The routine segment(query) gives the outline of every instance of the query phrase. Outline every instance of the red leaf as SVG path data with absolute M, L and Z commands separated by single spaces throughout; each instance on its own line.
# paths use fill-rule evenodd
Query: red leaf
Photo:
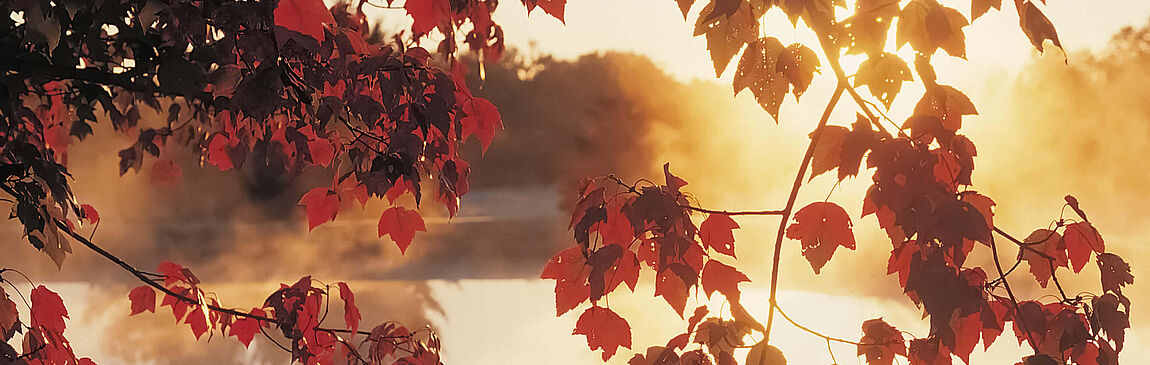
M 404 7 L 409 15 L 413 18 L 412 32 L 416 34 L 426 34 L 439 25 L 443 19 L 448 16 L 448 12 L 450 8 L 447 0 L 412 0 L 405 2 Z
M 99 221 L 99 214 L 97 210 L 91 205 L 87 204 L 81 204 L 82 219 L 90 224 L 97 224 Z
M 324 29 L 323 24 L 335 24 L 336 22 L 322 0 L 280 0 L 274 12 L 275 25 L 304 34 L 322 42 L 324 38 Z
M 338 214 L 341 200 L 338 193 L 326 188 L 318 187 L 310 190 L 304 194 L 298 204 L 306 208 L 308 217 L 309 231 L 322 224 L 334 220 Z
M 688 288 L 678 276 L 673 273 L 673 271 L 668 269 L 661 272 L 658 276 L 655 288 L 655 296 L 662 296 L 667 303 L 682 317 L 686 305 L 686 301 L 688 294 Z
M 631 349 L 631 330 L 629 325 L 625 320 L 609 309 L 596 306 L 589 308 L 581 315 L 576 324 L 573 335 L 585 335 L 589 346 L 591 350 L 603 349 L 602 358 L 605 362 L 612 357 L 620 346 Z
M 209 323 L 207 315 L 204 311 L 205 306 L 200 305 L 196 305 L 194 310 L 190 313 L 189 313 L 184 323 L 189 324 L 191 330 L 198 340 L 209 328 Z
M 589 272 L 586 261 L 581 248 L 577 246 L 563 250 L 550 259 L 544 268 L 540 278 L 556 280 L 555 292 L 556 296 L 556 305 L 557 317 L 574 308 L 589 298 L 590 288 L 587 279 Z
M 547 14 L 551 15 L 565 24 L 564 16 L 566 0 L 537 0 L 537 5 Z
M 461 119 L 460 123 L 462 127 L 462 137 L 465 141 L 469 136 L 474 135 L 479 139 L 482 147 L 482 153 L 485 153 L 492 141 L 498 129 L 503 129 L 503 125 L 501 116 L 495 105 L 486 99 L 478 97 L 474 97 L 464 103 L 464 113 L 467 115 Z
M 1105 248 L 1103 238 L 1095 228 L 1088 222 L 1078 222 L 1067 225 L 1063 235 L 1063 242 L 1067 250 L 1070 262 L 1075 273 L 1079 273 L 1089 260 L 1091 251 L 1099 253 L 1105 252 Z
M 1035 277 L 1042 288 L 1046 287 L 1052 275 L 1051 261 L 1037 252 L 1040 252 L 1055 259 L 1052 266 L 1056 267 L 1060 266 L 1067 267 L 1068 265 L 1065 249 L 1060 247 L 1061 239 L 1060 235 L 1055 231 L 1044 229 L 1040 229 L 1033 232 L 1024 240 L 1027 248 L 1019 251 L 1019 259 L 1027 261 L 1030 267 L 1030 271 Z
M 328 140 L 324 139 L 315 139 L 307 142 L 307 143 L 312 161 L 317 165 L 328 167 L 334 159 L 335 151 L 334 145 Z
M 423 220 L 417 211 L 407 209 L 400 206 L 395 206 L 384 211 L 378 223 L 378 233 L 380 238 L 386 235 L 390 235 L 392 240 L 397 244 L 402 254 L 410 245 L 415 235 L 416 231 L 427 231 Z
M 226 171 L 231 169 L 235 166 L 228 152 L 229 149 L 234 146 L 233 141 L 221 134 L 215 134 L 209 143 L 206 152 L 206 158 L 209 163 L 215 166 L 222 171 Z
M 37 328 L 42 328 L 48 331 L 57 333 L 61 333 L 65 330 L 66 326 L 64 318 L 69 318 L 67 310 L 61 298 L 57 293 L 53 292 L 42 285 L 35 287 L 31 292 L 31 319 L 32 327 Z
M 229 332 L 229 336 L 235 336 L 247 348 L 256 334 L 260 332 L 261 324 L 259 320 L 252 318 L 242 317 L 233 323 Z M 253 308 L 249 313 L 254 316 L 266 317 L 266 313 L 262 310 L 258 308 Z
M 811 163 L 811 168 L 812 172 L 809 179 L 812 180 L 817 176 L 830 171 L 838 167 L 841 163 L 841 156 L 843 148 L 843 144 L 849 132 L 847 128 L 842 126 L 828 125 L 822 129 L 822 134 L 818 143 L 814 148 Z M 811 135 L 812 140 L 816 132 L 812 132 Z
M 152 183 L 159 185 L 173 186 L 180 181 L 182 174 L 181 168 L 174 161 L 167 159 L 158 159 L 152 166 L 150 177 Z
M 978 312 L 965 317 L 952 319 L 950 325 L 954 333 L 955 339 L 955 348 L 950 352 L 962 359 L 964 363 L 970 364 L 969 358 L 979 341 L 982 328 L 980 317 Z
M 606 207 L 607 213 L 605 222 L 600 225 L 599 232 L 602 238 L 603 245 L 617 244 L 626 247 L 634 240 L 635 236 L 633 227 L 626 215 L 621 211 L 622 207 L 621 203 L 622 199 L 616 199 Z
M 180 265 L 169 261 L 166 261 L 159 264 L 157 270 L 160 274 L 165 276 L 165 281 L 164 279 L 165 286 L 170 286 L 175 283 L 182 281 L 188 281 L 188 278 L 184 274 L 186 269 Z
M 739 301 L 740 296 L 740 292 L 738 288 L 738 283 L 745 281 L 749 282 L 750 280 L 747 276 L 733 267 L 722 263 L 716 260 L 709 260 L 703 270 L 701 281 L 704 291 L 709 298 L 713 292 L 717 291 L 721 293 L 730 301 L 735 302 Z
M 639 276 L 639 263 L 635 253 L 629 250 L 623 250 L 621 255 L 618 260 L 616 265 L 611 268 L 605 275 L 609 280 L 606 291 L 608 293 L 613 291 L 622 283 L 626 283 L 632 292 L 635 290 Z
M 684 180 L 673 174 L 669 170 L 669 163 L 665 163 L 663 168 L 665 175 L 666 185 L 674 192 L 678 192 L 680 188 L 689 184 Z
M 735 257 L 733 230 L 740 228 L 738 224 L 726 214 L 711 214 L 703 222 L 700 226 L 699 235 L 703 245 L 711 248 L 720 253 Z
M 5 292 L 4 288 L 0 286 L 0 341 L 7 341 L 11 329 L 13 329 L 16 323 L 19 318 L 17 306 Z
M 340 297 L 344 302 L 345 322 L 353 337 L 358 328 L 361 318 L 361 314 L 355 303 L 355 298 L 354 294 L 350 289 L 347 284 L 343 282 L 339 282 L 338 284 L 340 291 Z
M 907 356 L 907 347 L 901 332 L 880 318 L 865 321 L 862 325 L 862 330 L 864 334 L 857 349 L 857 355 L 866 355 L 866 360 L 869 365 L 890 365 L 893 361 L 896 354 Z
M 856 249 L 852 229 L 852 224 L 848 215 L 844 209 L 836 204 L 827 202 L 814 202 L 799 210 L 795 215 L 795 221 L 786 230 L 787 237 L 801 241 L 803 254 L 810 263 L 817 275 L 820 270 L 831 257 L 839 245 L 852 250 Z
M 156 299 L 156 295 L 154 290 L 151 286 L 143 285 L 133 289 L 129 294 L 129 298 L 131 303 L 131 311 L 130 315 L 133 315 L 148 311 L 155 313 Z

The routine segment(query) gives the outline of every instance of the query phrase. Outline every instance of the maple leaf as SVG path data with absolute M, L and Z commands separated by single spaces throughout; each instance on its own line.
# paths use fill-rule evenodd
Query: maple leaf
M 622 211 L 624 203 L 622 199 L 615 199 L 612 204 L 606 207 L 606 217 L 605 222 L 599 225 L 599 231 L 604 245 L 618 244 L 621 245 L 628 245 L 634 240 L 635 236 L 633 226 L 627 217 Z
M 18 314 L 18 309 L 16 305 L 5 292 L 4 288 L 0 286 L 0 342 L 5 342 L 9 339 L 8 337 L 19 319 Z
M 618 245 L 608 245 L 593 251 L 586 263 L 592 267 L 588 279 L 591 294 L 590 298 L 593 304 L 603 297 L 607 292 L 608 285 L 606 275 L 609 269 L 613 268 L 624 250 L 622 246 Z
M 159 264 L 157 268 L 158 272 L 165 277 L 164 282 L 166 286 L 170 286 L 175 283 L 182 281 L 187 282 L 191 280 L 184 274 L 188 271 L 183 266 L 169 261 L 164 261 Z
M 786 50 L 780 41 L 773 37 L 766 37 L 749 44 L 739 61 L 737 69 L 732 81 L 732 85 L 736 95 L 744 89 L 749 88 L 759 105 L 773 117 L 778 122 L 779 109 L 790 87 L 788 77 L 778 69 L 780 57 Z
M 1062 242 L 1061 237 L 1057 232 L 1046 229 L 1040 229 L 1033 232 L 1024 240 L 1025 248 L 1019 251 L 1019 259 L 1027 261 L 1030 267 L 1030 271 L 1035 277 L 1041 287 L 1045 288 L 1053 274 L 1052 269 L 1051 260 L 1041 254 L 1054 258 L 1053 265 L 1055 267 L 1061 266 L 1066 268 L 1068 262 L 1066 256 L 1065 248 L 1061 247 Z
M 322 0 L 282 0 L 277 3 L 274 13 L 275 25 L 306 35 L 318 41 L 324 41 L 324 24 L 337 24 Z
M 1110 293 L 1094 298 L 1091 303 L 1094 309 L 1093 315 L 1094 319 L 1097 324 L 1110 340 L 1115 341 L 1115 350 L 1120 352 L 1123 348 L 1125 337 L 1125 329 L 1130 328 L 1129 313 L 1129 301 L 1124 303 L 1120 297 Z M 1126 312 L 1119 310 L 1119 304 L 1125 304 L 1126 308 Z
M 855 250 L 855 241 L 849 216 L 843 208 L 834 203 L 826 202 L 814 202 L 800 209 L 795 215 L 794 222 L 785 230 L 788 238 L 800 240 L 802 244 L 802 254 L 810 263 L 817 275 L 820 270 L 831 257 L 839 245 L 852 250 Z
M 341 299 L 344 303 L 345 322 L 347 329 L 351 331 L 351 335 L 354 336 L 358 328 L 361 318 L 361 314 L 355 303 L 355 296 L 346 283 L 340 281 L 338 284 Z
M 946 130 L 952 132 L 958 131 L 962 125 L 962 115 L 977 115 L 978 113 L 974 105 L 965 94 L 948 85 L 939 85 L 935 87 L 929 87 L 917 104 L 914 111 L 915 115 L 927 115 L 935 117 L 941 122 L 941 126 Z
M 320 166 L 327 167 L 332 163 L 335 153 L 335 146 L 328 140 L 320 138 L 308 141 L 307 144 L 309 150 L 309 154 L 313 163 Z
M 1008 298 L 993 296 L 980 311 L 980 318 L 982 326 L 981 333 L 984 350 L 988 349 L 989 347 L 1005 329 L 1004 324 L 1011 316 L 1013 302 Z
M 709 298 L 713 292 L 717 291 L 721 293 L 731 302 L 738 302 L 740 297 L 740 292 L 738 288 L 738 283 L 751 281 L 747 276 L 733 267 L 722 263 L 716 260 L 709 260 L 703 270 L 702 273 L 701 283 L 705 293 Z
M 857 355 L 861 356 L 866 354 L 866 360 L 869 365 L 891 365 L 896 354 L 907 356 L 907 348 L 901 332 L 880 318 L 866 320 L 862 325 L 863 336 L 857 350 Z
M 912 365 L 951 365 L 951 357 L 945 346 L 940 343 L 940 339 L 936 336 L 926 339 L 915 339 L 911 340 L 908 348 L 908 362 Z
M 475 97 L 464 103 L 464 113 L 467 115 L 461 119 L 460 123 L 462 127 L 462 139 L 466 140 L 469 136 L 474 135 L 479 139 L 482 147 L 482 153 L 484 154 L 490 145 L 497 131 L 504 128 L 500 114 L 495 105 L 486 99 L 478 97 Z
M 733 230 L 741 227 L 728 215 L 724 214 L 711 214 L 700 224 L 699 234 L 702 244 L 706 247 L 713 249 L 717 252 L 733 257 L 735 257 Z
M 190 328 L 197 340 L 209 329 L 209 321 L 203 305 L 196 305 L 194 310 L 186 317 L 185 322 Z
M 98 224 L 100 219 L 98 211 L 90 204 L 83 204 L 80 206 L 81 210 L 81 217 L 83 221 L 87 221 L 89 225 L 90 224 Z
M 979 341 L 982 328 L 982 323 L 980 317 L 980 313 L 976 313 L 963 317 L 958 317 L 957 311 L 951 321 L 950 326 L 954 336 L 953 343 L 951 352 L 955 355 L 962 359 L 964 363 L 970 364 L 969 358 Z
M 30 295 L 32 304 L 31 309 L 31 323 L 33 328 L 39 328 L 59 334 L 66 330 L 65 318 L 69 318 L 67 310 L 60 296 L 42 285 L 39 285 L 31 291 Z
M 399 248 L 402 254 L 410 245 L 417 231 L 427 232 L 423 219 L 417 211 L 407 209 L 400 206 L 394 206 L 383 212 L 378 224 L 378 235 L 381 239 L 384 235 L 389 235 Z
M 787 362 L 782 352 L 777 348 L 764 342 L 759 342 L 752 346 L 747 355 L 744 365 L 786 365 Z
M 930 55 L 940 48 L 944 49 L 951 56 L 965 58 L 965 37 L 961 29 L 969 24 L 964 16 L 958 11 L 952 8 L 945 7 L 933 0 L 912 0 L 901 10 L 897 24 L 896 39 L 899 48 L 908 43 L 915 50 L 926 55 Z
M 171 160 L 166 158 L 157 160 L 152 166 L 150 177 L 152 183 L 160 185 L 173 186 L 177 184 L 182 176 L 182 171 L 178 164 Z
M 1120 293 L 1123 286 L 1134 283 L 1134 277 L 1131 273 L 1130 265 L 1123 260 L 1120 256 L 1110 253 L 1102 253 L 1097 255 L 1096 261 L 1100 269 L 1101 284 L 1104 291 Z
M 715 68 L 716 77 L 721 76 L 733 57 L 738 54 L 745 44 L 754 42 L 758 38 L 759 28 L 759 23 L 750 6 L 749 2 L 743 1 L 736 12 L 729 16 L 722 16 L 711 18 L 710 14 L 715 11 L 715 3 L 710 3 L 701 11 L 694 30 L 694 36 L 705 35 L 709 52 Z
M 849 38 L 850 44 L 847 53 L 852 54 L 866 53 L 870 55 L 881 54 L 885 46 L 891 22 L 899 14 L 899 0 L 860 0 L 855 3 L 856 13 L 842 22 Z
M 812 173 L 809 179 L 813 180 L 815 177 L 839 167 L 843 148 L 843 143 L 849 131 L 846 127 L 833 125 L 827 125 L 822 128 L 818 143 L 815 145 L 812 157 L 811 164 Z M 812 140 L 817 132 L 812 132 L 809 136 Z
M 1044 52 L 1043 42 L 1049 39 L 1057 47 L 1062 48 L 1059 38 L 1053 24 L 1037 7 L 1032 1 L 1028 0 L 1021 4 L 1016 1 L 1016 10 L 1018 11 L 1020 26 L 1025 34 L 1031 42 L 1040 52 Z
M 639 262 L 635 253 L 629 250 L 623 250 L 621 255 L 614 266 L 607 271 L 605 275 L 608 279 L 606 292 L 613 292 L 621 283 L 626 283 L 633 293 L 635 289 L 639 276 Z
M 585 335 L 589 346 L 591 350 L 603 349 L 602 358 L 605 362 L 612 357 L 620 346 L 630 349 L 632 343 L 630 326 L 624 319 L 609 309 L 597 306 L 591 306 L 578 318 L 573 335 Z
M 1099 232 L 1088 222 L 1078 222 L 1067 225 L 1063 234 L 1063 244 L 1067 250 L 1069 260 L 1075 273 L 1079 273 L 1089 260 L 1091 251 L 1093 251 L 1101 254 L 1105 252 L 1105 248 L 1103 239 Z
M 564 13 L 567 0 L 535 0 L 539 8 L 543 10 L 547 14 L 551 15 L 565 24 Z
M 975 208 L 984 219 L 988 229 L 993 229 L 994 226 L 993 221 L 993 208 L 996 204 L 993 200 L 986 196 L 973 191 L 965 191 L 959 194 L 961 200 L 968 203 Z
M 416 35 L 426 34 L 437 27 L 450 13 L 450 5 L 447 0 L 412 0 L 404 2 L 404 8 L 414 21 L 411 29 Z
M 337 192 L 327 188 L 317 187 L 306 192 L 297 204 L 306 207 L 308 218 L 309 232 L 321 224 L 331 221 L 335 219 L 339 211 L 341 200 Z
M 1001 4 L 1002 0 L 971 0 L 971 20 L 972 22 L 976 19 L 985 14 L 992 8 L 997 10 L 1001 10 Z
M 687 20 L 688 14 L 691 8 L 695 2 L 695 0 L 675 0 L 678 6 L 682 13 L 684 20 Z
M 173 315 L 178 324 L 184 317 L 184 315 L 190 306 L 190 304 L 176 296 L 166 294 L 161 302 L 160 306 L 170 306 L 172 310 Z M 183 296 L 189 296 L 192 291 L 187 288 L 177 286 L 175 287 L 171 287 L 172 291 Z
M 820 62 L 816 53 L 811 49 L 799 43 L 793 43 L 780 53 L 776 62 L 776 70 L 782 73 L 793 87 L 792 92 L 797 101 L 808 87 L 813 80 L 815 73 L 820 73 Z
M 682 279 L 671 270 L 664 270 L 658 274 L 655 286 L 655 296 L 662 296 L 667 303 L 682 317 L 686 304 L 689 289 Z
M 838 179 L 843 180 L 847 177 L 857 175 L 864 156 L 868 151 L 872 149 L 879 140 L 879 136 L 874 130 L 871 125 L 871 120 L 861 114 L 856 114 L 856 121 L 851 124 L 852 129 L 844 138 L 839 156 Z
M 559 252 L 547 262 L 540 277 L 542 279 L 552 279 L 556 280 L 555 292 L 556 296 L 556 316 L 560 316 L 588 299 L 590 295 L 590 288 L 588 282 L 587 260 L 581 247 L 575 246 Z
M 888 110 L 901 89 L 903 83 L 914 81 L 907 63 L 895 54 L 883 53 L 876 56 L 872 55 L 860 65 L 854 79 L 854 86 L 857 87 L 866 85 L 872 96 L 881 101 Z
M 147 285 L 142 285 L 135 288 L 129 293 L 129 297 L 131 304 L 131 311 L 130 315 L 135 315 L 147 311 L 155 313 L 156 299 L 155 289 Z
M 232 324 L 229 331 L 229 336 L 237 337 L 240 342 L 244 344 L 245 348 L 249 346 L 255 335 L 261 332 L 262 324 L 258 319 L 246 317 L 241 317 Z M 248 313 L 254 316 L 266 317 L 266 313 L 261 308 L 254 308 Z
M 216 134 L 210 139 L 206 153 L 206 158 L 209 163 L 215 166 L 222 171 L 226 171 L 231 169 L 235 166 L 228 151 L 235 146 L 235 142 L 222 134 Z

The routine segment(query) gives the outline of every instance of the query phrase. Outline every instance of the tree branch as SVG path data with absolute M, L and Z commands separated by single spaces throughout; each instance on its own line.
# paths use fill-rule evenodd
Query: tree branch
M 774 314 L 777 304 L 776 299 L 779 267 L 782 244 L 786 226 L 793 208 L 799 190 L 803 182 L 806 172 L 814 153 L 814 149 L 820 139 L 831 114 L 840 99 L 844 90 L 850 86 L 840 80 L 823 113 L 811 139 L 797 173 L 786 205 L 781 213 L 782 217 L 779 226 L 774 247 L 772 262 L 771 282 L 769 299 L 770 307 L 768 318 L 764 333 L 764 343 L 769 343 Z

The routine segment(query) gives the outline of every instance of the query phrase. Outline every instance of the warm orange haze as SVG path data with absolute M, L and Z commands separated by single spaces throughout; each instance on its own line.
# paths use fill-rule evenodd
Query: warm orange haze
M 28 110 L 46 125 L 67 118 L 68 129 L 4 135 L 45 151 L 70 173 L 70 202 L 41 191 L 48 227 L 28 229 L 20 199 L 4 195 L 14 218 L 0 226 L 0 284 L 17 311 L 0 302 L 0 331 L 13 312 L 21 333 L 3 334 L 18 361 L 35 360 L 39 351 L 24 338 L 34 330 L 54 349 L 53 327 L 34 303 L 44 303 L 42 284 L 67 305 L 67 351 L 98 364 L 375 363 L 385 344 L 396 343 L 381 364 L 410 356 L 412 364 L 660 364 L 653 357 L 673 353 L 677 365 L 695 350 L 717 363 L 776 364 L 747 354 L 779 349 L 789 364 L 1105 364 L 1106 349 L 1119 347 L 1124 365 L 1150 362 L 1150 320 L 1141 314 L 1150 291 L 1122 280 L 1107 255 L 1119 255 L 1135 278 L 1150 261 L 1150 171 L 1141 167 L 1150 154 L 1150 4 L 1135 1 L 1007 1 L 971 20 L 972 5 L 1000 3 L 986 0 L 936 2 L 956 10 L 947 24 L 962 30 L 937 30 L 938 17 L 923 15 L 925 35 L 897 35 L 910 6 L 933 10 L 936 0 L 849 0 L 827 14 L 813 0 L 795 25 L 782 5 L 761 13 L 758 0 L 503 0 L 489 15 L 488 1 L 444 1 L 411 12 L 402 1 L 374 0 L 359 6 L 365 15 L 298 8 L 305 0 L 281 0 L 271 13 L 274 24 L 244 23 L 245 31 L 268 33 L 267 46 L 238 48 L 226 61 L 202 61 L 231 35 L 213 20 L 200 25 L 227 35 L 200 45 L 162 32 L 155 47 L 156 79 L 112 71 L 99 80 L 69 69 L 47 81 L 29 70 L 55 70 L 60 58 L 0 56 L 7 78 L 30 90 L 10 105 L 69 105 Z M 0 1 L 13 23 L 3 36 L 28 42 L 3 45 L 32 55 L 71 45 L 84 51 L 95 47 L 64 32 L 46 37 L 23 1 Z M 700 12 L 726 28 L 739 15 L 761 23 L 717 78 L 709 35 L 694 36 Z M 871 58 L 885 53 L 906 63 L 906 80 L 889 106 L 859 79 Z M 848 51 L 863 46 L 857 28 L 836 33 L 845 18 L 891 5 L 885 44 L 874 51 Z M 154 313 L 138 308 L 141 278 L 89 249 L 83 238 L 154 277 Z M 224 313 L 208 307 L 236 308 L 235 322 L 266 308 L 263 327 L 251 327 L 254 339 L 246 346 L 224 327 Z M 26 237 L 75 229 L 64 263 Z M 72 99 L 62 82 L 106 84 L 133 97 Z M 158 20 L 96 31 L 104 40 L 178 19 L 181 7 L 154 13 Z M 1028 28 L 1015 6 L 1034 6 L 1058 31 L 1055 39 L 1042 40 L 1042 23 Z M 175 299 L 159 288 L 189 288 L 188 318 L 172 320 Z M 163 77 L 176 61 L 203 66 L 198 78 Z M 743 59 L 761 51 L 770 66 L 743 67 Z M 430 52 L 411 51 L 413 28 L 431 32 L 417 44 Z M 1114 328 L 1126 318 L 1100 317 L 1112 305 L 1128 318 L 1129 328 Z M 877 317 L 898 329 L 893 334 L 865 326 Z M 731 216 L 737 227 L 716 230 L 711 218 Z M 98 209 L 99 224 L 79 216 L 84 204 Z M 819 71 L 803 79 L 811 64 L 797 45 L 810 49 Z M 6 146 L 0 163 L 13 166 L 21 157 Z M 835 147 L 815 144 L 804 160 L 815 130 Z M 310 275 L 309 289 L 291 293 L 287 287 Z M 978 308 L 966 307 L 968 296 L 947 292 L 971 289 Z M 131 103 L 134 117 L 105 113 Z M 1040 324 L 1046 331 L 1017 331 L 1016 323 Z M 938 251 L 943 274 L 925 268 Z M 84 67 L 106 66 L 98 57 L 85 56 Z M 850 151 L 858 148 L 857 175 L 850 170 Z M 76 123 L 90 124 L 90 135 L 76 136 Z M 355 291 L 351 308 L 338 282 Z M 200 312 L 207 330 L 199 331 L 191 316 Z M 683 347 L 668 344 L 689 328 Z M 951 37 L 965 36 L 958 58 Z M 777 237 L 782 242 L 777 267 L 772 267 Z M 149 108 L 147 97 L 158 96 L 160 108 Z M 778 38 L 780 52 L 761 39 Z M 318 63 L 315 54 L 340 54 Z M 733 232 L 733 249 L 720 236 Z

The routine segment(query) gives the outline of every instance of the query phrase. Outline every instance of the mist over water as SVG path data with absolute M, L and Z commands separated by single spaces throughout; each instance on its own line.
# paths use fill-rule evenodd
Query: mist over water
M 242 174 L 202 169 L 193 155 L 177 156 L 185 179 L 173 188 L 149 183 L 148 169 L 118 177 L 116 151 L 129 142 L 105 129 L 69 151 L 77 197 L 100 208 L 102 221 L 93 240 L 145 270 L 169 259 L 189 267 L 230 306 L 254 307 L 281 282 L 290 283 L 307 274 L 325 282 L 350 281 L 367 326 L 387 320 L 437 327 L 444 339 L 446 361 L 465 364 L 526 363 L 549 357 L 573 364 L 596 363 L 599 355 L 586 350 L 583 338 L 569 335 L 577 314 L 555 318 L 550 282 L 535 279 L 548 257 L 573 243 L 565 224 L 577 179 L 614 173 L 630 181 L 645 177 L 662 184 L 661 164 L 668 162 L 703 206 L 730 210 L 779 208 L 784 202 L 807 139 L 833 84 L 816 82 L 803 97 L 803 109 L 788 100 L 778 126 L 746 94 L 731 99 L 729 84 L 676 81 L 642 56 L 609 52 L 568 60 L 516 57 L 489 67 L 480 92 L 500 107 L 506 127 L 483 157 L 473 142 L 465 151 L 473 165 L 472 188 L 458 216 L 450 220 L 432 201 L 423 204 L 429 232 L 419 234 L 404 257 L 388 239 L 377 239 L 375 225 L 384 203 L 344 207 L 337 220 L 309 232 L 297 200 L 307 186 L 331 180 L 324 172 L 307 173 L 288 181 L 266 181 L 251 160 Z M 1150 151 L 1150 95 L 1142 91 L 1150 80 L 1150 32 L 1131 28 L 1097 53 L 1070 52 L 1070 65 L 1052 51 L 1019 74 L 985 80 L 986 87 L 966 90 L 982 112 L 964 125 L 978 147 L 974 187 L 997 201 L 996 223 L 1020 237 L 1058 218 L 1065 194 L 1074 194 L 1106 239 L 1107 248 L 1133 264 L 1135 277 L 1150 259 L 1150 169 L 1142 168 Z M 69 327 L 79 353 L 90 354 L 101 364 L 283 363 L 290 357 L 271 342 L 257 339 L 248 351 L 231 339 L 195 340 L 185 326 L 173 326 L 169 309 L 128 317 L 127 291 L 137 283 L 105 261 L 78 246 L 59 272 L 47 257 L 20 239 L 18 226 L 7 221 L 0 228 L 10 249 L 0 256 L 0 267 L 14 267 L 60 291 L 72 314 Z M 883 315 L 899 328 L 924 335 L 925 324 L 885 270 L 890 245 L 872 217 L 858 218 L 868 173 L 836 185 L 829 175 L 813 179 L 804 189 L 798 204 L 831 198 L 852 214 L 859 250 L 840 250 L 816 277 L 793 242 L 784 243 L 781 287 L 788 291 L 781 303 L 798 320 L 837 336 L 855 340 L 861 321 Z M 752 278 L 744 301 L 755 316 L 765 316 L 770 249 L 778 223 L 776 217 L 740 217 L 735 241 L 740 266 Z M 634 352 L 662 343 L 680 331 L 678 317 L 643 284 L 634 295 L 618 293 L 610 300 L 635 328 Z M 1135 303 L 1123 361 L 1150 358 L 1144 333 L 1150 326 L 1139 304 L 1150 302 L 1150 293 L 1139 280 L 1127 293 Z M 775 337 L 794 363 L 825 363 L 825 344 L 782 323 Z M 1076 279 L 1060 271 L 1069 294 L 1098 288 L 1097 267 L 1091 264 Z M 982 359 L 990 364 L 1018 358 L 1009 330 Z M 1025 262 L 1012 279 L 1027 298 L 1054 293 L 1030 283 Z M 854 109 L 844 107 L 833 114 L 832 125 L 852 122 Z M 835 346 L 839 363 L 849 363 L 855 349 Z M 983 248 L 970 262 L 990 262 Z M 630 354 L 621 350 L 612 363 L 624 363 Z M 917 98 L 909 89 L 901 98 Z M 1006 261 L 1014 256 L 1003 248 Z

